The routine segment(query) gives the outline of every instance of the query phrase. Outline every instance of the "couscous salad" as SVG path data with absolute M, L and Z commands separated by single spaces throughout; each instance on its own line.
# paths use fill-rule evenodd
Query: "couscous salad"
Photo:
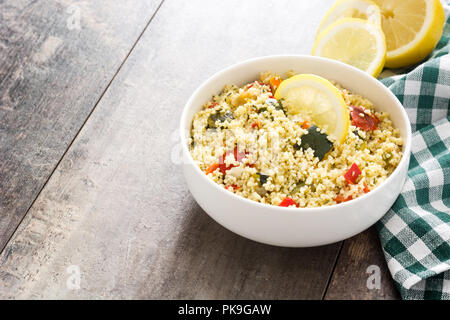
M 262 203 L 288 207 L 318 207 L 336 204 L 354 199 L 374 189 L 390 175 L 399 163 L 402 156 L 402 141 L 399 130 L 394 128 L 388 113 L 376 111 L 376 106 L 363 97 L 349 91 L 338 84 L 315 75 L 296 75 L 289 71 L 284 80 L 280 75 L 263 71 L 259 79 L 241 86 L 228 85 L 217 95 L 213 96 L 193 118 L 190 142 L 190 152 L 197 165 L 213 181 L 237 195 Z

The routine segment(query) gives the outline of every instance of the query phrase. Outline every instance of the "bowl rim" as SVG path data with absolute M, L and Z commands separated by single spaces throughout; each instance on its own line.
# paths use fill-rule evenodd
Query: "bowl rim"
M 201 83 L 189 98 L 183 109 L 180 121 L 179 133 L 181 137 L 182 151 L 184 153 L 182 166 L 191 165 L 195 167 L 195 170 L 207 184 L 219 191 L 223 192 L 239 201 L 242 201 L 254 206 L 286 213 L 291 212 L 291 213 L 304 214 L 314 211 L 315 213 L 322 212 L 324 213 L 338 209 L 344 209 L 370 197 L 374 197 L 400 173 L 402 167 L 408 166 L 411 150 L 412 131 L 410 121 L 404 107 L 395 95 L 377 79 L 361 70 L 357 68 L 336 60 L 327 58 L 308 55 L 287 55 L 272 55 L 262 56 L 244 60 L 233 64 L 218 71 Z M 239 68 L 251 63 L 281 58 L 282 59 L 307 59 L 321 61 L 338 65 L 343 68 L 347 68 L 355 72 L 360 76 L 370 79 L 374 85 L 382 88 L 390 98 L 394 100 L 400 111 L 402 117 L 406 124 L 406 135 L 403 142 L 404 146 L 403 154 L 399 163 L 389 177 L 373 190 L 349 201 L 336 204 L 318 207 L 282 207 L 270 204 L 262 203 L 240 196 L 223 188 L 207 177 L 205 173 L 196 165 L 188 148 L 186 137 L 186 132 L 191 130 L 185 127 L 188 111 L 193 107 L 193 102 L 197 96 L 207 84 L 215 80 L 231 70 Z

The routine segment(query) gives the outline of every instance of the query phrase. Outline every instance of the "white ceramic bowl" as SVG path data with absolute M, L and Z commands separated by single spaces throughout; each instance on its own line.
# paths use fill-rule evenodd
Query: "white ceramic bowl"
M 383 216 L 392 205 L 398 196 L 404 183 L 410 158 L 411 132 L 410 123 L 402 105 L 394 95 L 376 79 L 358 69 L 330 59 L 308 56 L 270 56 L 253 59 L 233 65 L 217 73 L 203 83 L 191 96 L 184 109 L 181 119 L 180 127 L 183 157 L 183 170 L 189 189 L 200 206 L 215 220 L 228 229 L 244 237 L 267 244 L 290 247 L 308 247 L 328 244 L 348 238 L 368 228 Z M 379 186 L 370 192 L 351 201 L 335 205 L 316 208 L 287 208 L 263 204 L 238 196 L 216 184 L 205 175 L 193 161 L 188 148 L 188 141 L 193 115 L 215 94 L 219 93 L 225 84 L 235 84 L 240 86 L 259 78 L 259 73 L 268 70 L 282 74 L 291 69 L 299 73 L 311 73 L 336 81 L 346 88 L 371 100 L 375 105 L 377 110 L 389 112 L 395 128 L 399 128 L 404 142 L 403 157 L 395 171 Z

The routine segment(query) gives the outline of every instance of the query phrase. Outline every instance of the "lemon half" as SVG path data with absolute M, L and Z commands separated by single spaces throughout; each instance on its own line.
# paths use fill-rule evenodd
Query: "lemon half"
M 319 76 L 310 74 L 300 74 L 292 77 L 281 82 L 274 95 L 276 99 L 283 99 L 288 112 L 293 115 L 298 114 L 307 115 L 316 126 L 326 131 L 326 133 L 340 144 L 344 142 L 348 132 L 349 124 L 349 115 L 347 107 L 339 90 L 329 81 Z
M 443 8 L 439 0 L 373 0 L 381 8 L 382 22 L 382 28 L 385 34 L 387 46 L 386 66 L 393 68 L 403 67 L 414 64 L 424 59 L 434 48 L 441 37 L 445 20 L 445 16 Z
M 369 0 L 338 0 L 332 5 L 323 18 L 319 26 L 317 33 L 318 34 L 322 31 L 327 27 L 338 20 L 344 18 L 358 18 L 362 19 L 367 20 L 373 23 L 381 26 L 381 13 L 379 7 L 373 2 Z
M 356 67 L 376 77 L 380 73 L 384 66 L 386 51 L 386 47 L 385 38 L 380 26 L 363 19 L 353 18 L 343 18 L 333 23 L 318 35 L 314 44 L 312 51 L 313 55 L 325 57 L 341 61 Z

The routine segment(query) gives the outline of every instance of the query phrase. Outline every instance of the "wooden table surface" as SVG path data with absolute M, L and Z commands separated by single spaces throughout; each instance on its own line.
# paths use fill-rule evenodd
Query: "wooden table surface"
M 5 0 L 0 4 L 0 298 L 69 299 L 98 298 L 183 298 L 346 299 L 397 299 L 398 295 L 388 272 L 375 230 L 371 229 L 343 242 L 320 247 L 299 249 L 273 247 L 257 243 L 233 234 L 209 218 L 196 203 L 188 191 L 178 164 L 172 160 L 177 149 L 177 128 L 182 108 L 192 92 L 203 80 L 224 67 L 251 57 L 274 54 L 306 54 L 310 51 L 319 21 L 333 0 L 308 1 L 288 0 L 190 0 L 81 1 L 61 0 Z M 372 265 L 380 267 L 381 287 L 368 289 L 367 283 Z

